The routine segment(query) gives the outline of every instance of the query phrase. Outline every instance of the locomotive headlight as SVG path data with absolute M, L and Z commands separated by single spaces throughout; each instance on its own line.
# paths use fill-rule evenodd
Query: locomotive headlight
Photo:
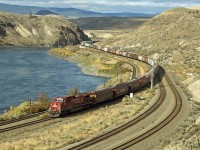
M 53 104 L 53 107 L 57 107 L 57 104 Z

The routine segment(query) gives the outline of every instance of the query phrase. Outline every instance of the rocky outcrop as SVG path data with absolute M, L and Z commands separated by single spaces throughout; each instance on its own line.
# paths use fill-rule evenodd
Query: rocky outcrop
M 90 40 L 77 25 L 71 22 L 65 18 L 60 16 L 51 15 L 41 16 L 33 16 L 32 14 L 26 15 L 19 15 L 8 13 L 2 13 L 1 11 L 0 16 L 0 45 L 26 46 L 40 46 L 57 47 L 61 47 L 63 46 L 79 44 L 82 40 Z

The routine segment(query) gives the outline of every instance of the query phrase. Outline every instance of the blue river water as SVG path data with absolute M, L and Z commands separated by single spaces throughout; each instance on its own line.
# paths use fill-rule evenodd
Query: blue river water
M 79 67 L 74 63 L 58 59 L 49 55 L 48 54 L 48 49 L 42 48 L 2 48 L 1 46 L 0 51 L 0 113 L 3 113 L 4 111 L 9 109 L 11 105 L 14 106 L 18 105 L 22 102 L 27 100 L 36 98 L 38 94 L 43 92 L 47 93 L 49 97 L 54 98 L 52 97 L 62 96 L 66 95 L 69 90 L 76 86 L 77 86 L 80 92 L 85 92 L 93 90 L 100 84 L 105 82 L 107 79 L 102 77 L 92 76 L 87 75 L 83 73 Z

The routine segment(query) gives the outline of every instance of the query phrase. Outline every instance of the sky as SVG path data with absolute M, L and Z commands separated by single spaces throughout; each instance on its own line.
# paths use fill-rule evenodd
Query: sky
M 200 0 L 0 0 L 0 3 L 10 4 L 21 5 L 35 6 L 46 7 L 70 8 L 75 8 L 92 11 L 101 12 L 122 12 L 143 13 L 158 13 L 174 7 L 188 7 L 199 6 L 200 8 Z

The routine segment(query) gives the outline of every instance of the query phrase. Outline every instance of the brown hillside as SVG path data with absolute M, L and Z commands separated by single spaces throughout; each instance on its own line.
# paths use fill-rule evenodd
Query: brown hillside
M 64 18 L 57 16 L 50 15 L 46 16 L 34 16 L 30 14 L 31 15 L 19 15 L 8 13 L 0 12 L 0 45 L 13 45 L 22 46 L 26 45 L 31 46 L 58 46 L 72 45 L 80 43 L 80 41 L 84 40 L 88 40 L 88 38 L 79 27 L 75 24 Z
M 146 22 L 140 27 L 138 29 L 112 39 L 108 40 L 102 42 L 103 45 L 108 45 L 114 47 L 120 47 L 128 49 L 126 50 L 134 51 L 138 53 L 142 53 L 148 55 L 154 54 L 157 59 L 173 66 L 179 65 L 181 68 L 182 80 L 186 80 L 188 73 L 192 74 L 196 77 L 200 75 L 200 10 L 196 9 L 177 8 L 175 9 L 169 10 L 153 18 Z

